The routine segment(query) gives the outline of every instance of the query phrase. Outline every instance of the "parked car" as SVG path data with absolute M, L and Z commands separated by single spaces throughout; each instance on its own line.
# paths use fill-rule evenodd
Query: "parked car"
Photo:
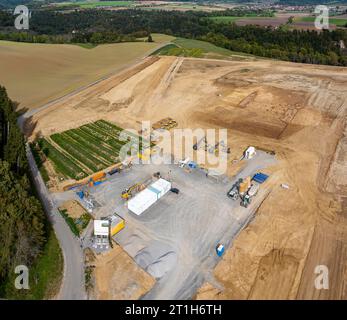
M 179 194 L 179 189 L 177 188 L 171 188 L 170 191 L 174 193 Z

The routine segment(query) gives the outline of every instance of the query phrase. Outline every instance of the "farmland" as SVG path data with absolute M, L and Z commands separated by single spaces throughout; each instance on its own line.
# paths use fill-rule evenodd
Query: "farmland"
M 56 6 L 60 7 L 71 6 L 75 7 L 77 6 L 81 8 L 88 9 L 102 7 L 129 7 L 134 6 L 134 2 L 132 1 L 81 1 L 79 2 L 64 2 L 56 4 Z
M 89 49 L 74 45 L 54 44 L 21 43 L 5 41 L 0 41 L 0 84 L 6 87 L 9 95 L 14 100 L 20 102 L 19 108 L 26 108 L 30 109 L 39 107 L 57 98 L 70 93 L 77 89 L 130 65 L 143 57 L 149 52 L 156 49 L 161 43 L 173 39 L 173 37 L 153 34 L 154 43 L 143 42 L 121 43 L 102 45 Z
M 48 137 L 38 139 L 38 144 L 43 152 L 53 164 L 56 172 L 62 175 L 66 178 L 70 178 L 78 180 L 84 178 L 93 173 L 102 170 L 119 162 L 119 155 L 122 147 L 128 143 L 128 139 L 123 139 L 119 136 L 123 129 L 109 122 L 102 120 L 95 121 L 97 122 L 87 124 L 75 129 L 68 130 L 64 132 L 54 134 Z M 137 138 L 133 133 L 127 133 L 130 139 Z M 131 145 L 136 148 L 138 144 L 132 140 Z M 141 148 L 142 146 L 141 139 L 139 141 Z
M 329 24 L 335 25 L 341 27 L 345 27 L 347 24 L 347 19 L 346 17 L 344 18 L 333 17 L 329 18 Z M 302 17 L 297 21 L 304 22 L 312 22 L 312 24 L 315 20 L 317 18 L 313 16 L 309 16 L 307 17 Z
M 242 19 L 258 19 L 261 17 L 254 15 L 245 16 L 217 16 L 209 18 L 216 22 L 225 23 L 230 23 L 235 22 Z M 271 19 L 271 17 L 269 17 L 265 19 Z
M 228 57 L 237 56 L 251 56 L 244 53 L 235 52 L 224 48 L 218 47 L 208 42 L 204 41 L 191 39 L 181 38 L 175 38 L 171 43 L 164 47 L 154 52 L 153 54 L 166 55 L 173 56 L 196 57 L 224 58 Z

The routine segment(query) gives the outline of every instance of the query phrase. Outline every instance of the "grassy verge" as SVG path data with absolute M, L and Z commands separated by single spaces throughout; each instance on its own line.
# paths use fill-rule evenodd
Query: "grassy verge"
M 31 150 L 37 166 L 45 183 L 47 183 L 50 179 L 47 171 L 43 164 L 43 163 L 42 159 L 40 155 L 40 152 L 31 142 L 30 146 Z
M 240 52 L 240 54 L 224 48 L 218 47 L 210 43 L 205 41 L 189 39 L 181 38 L 177 38 L 169 44 L 159 49 L 152 54 L 155 55 L 167 55 L 174 56 L 197 57 L 202 57 L 206 54 L 214 54 L 220 56 L 226 57 L 231 56 L 235 54 L 242 55 L 246 55 Z
M 204 51 L 200 48 L 181 48 L 174 44 L 170 44 L 166 46 L 157 51 L 155 54 L 173 56 L 193 57 L 194 57 L 198 58 L 203 57 Z
M 64 261 L 59 243 L 53 230 L 50 229 L 47 236 L 47 241 L 44 247 L 44 249 L 41 255 L 29 270 L 29 290 L 18 290 L 14 288 L 14 283 L 16 275 L 15 274 L 9 279 L 5 285 L 5 298 L 12 300 L 36 300 L 49 299 L 55 297 L 59 292 L 61 282 L 63 273 L 63 267 Z
M 82 214 L 79 218 L 75 218 L 75 219 L 69 216 L 68 211 L 65 209 L 59 209 L 59 211 L 62 216 L 75 236 L 79 237 L 82 231 L 87 227 L 90 220 L 91 220 L 91 216 L 86 212 Z
M 71 218 L 68 214 L 66 209 L 61 210 L 60 208 L 59 211 L 62 216 L 68 225 L 71 230 L 71 231 L 75 236 L 79 237 L 80 233 L 80 231 L 76 224 L 75 223 L 74 219 Z

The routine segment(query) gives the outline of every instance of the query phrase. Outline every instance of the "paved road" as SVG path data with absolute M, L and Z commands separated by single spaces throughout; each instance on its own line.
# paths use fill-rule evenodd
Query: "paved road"
M 42 203 L 50 221 L 53 226 L 63 252 L 64 260 L 64 274 L 62 286 L 58 298 L 60 299 L 67 300 L 86 299 L 86 295 L 84 287 L 84 270 L 83 253 L 78 240 L 74 237 L 65 221 L 58 211 L 56 206 L 51 197 L 39 172 L 29 146 L 27 144 L 26 148 L 27 156 L 36 187 Z

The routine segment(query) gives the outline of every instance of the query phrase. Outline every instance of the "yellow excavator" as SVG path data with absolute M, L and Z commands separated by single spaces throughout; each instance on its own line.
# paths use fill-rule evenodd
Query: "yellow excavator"
M 127 200 L 132 197 L 132 193 L 133 191 L 137 192 L 143 190 L 145 186 L 144 185 L 140 183 L 137 183 L 124 190 L 121 195 L 122 199 Z

